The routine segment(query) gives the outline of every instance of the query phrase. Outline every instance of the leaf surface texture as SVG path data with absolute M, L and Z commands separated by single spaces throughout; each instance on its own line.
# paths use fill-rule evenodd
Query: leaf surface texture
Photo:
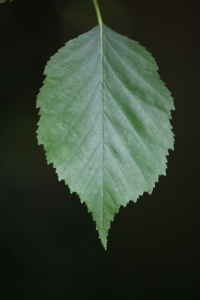
M 37 99 L 37 106 L 40 110 L 40 117 L 38 131 L 38 143 L 44 145 L 48 163 L 53 163 L 60 180 L 64 180 L 72 192 L 76 192 L 80 196 L 81 202 L 85 202 L 95 221 L 103 246 L 106 247 L 108 231 L 111 223 L 120 206 L 125 206 L 132 199 L 135 203 L 137 198 L 145 192 L 151 193 L 159 175 L 165 174 L 168 153 L 168 149 L 173 149 L 173 135 L 169 121 L 171 117 L 170 112 L 174 107 L 172 97 L 157 73 L 157 66 L 151 55 L 141 46 L 136 42 L 114 32 L 106 26 L 95 26 L 91 31 L 69 42 L 52 57 L 45 68 L 46 77 Z

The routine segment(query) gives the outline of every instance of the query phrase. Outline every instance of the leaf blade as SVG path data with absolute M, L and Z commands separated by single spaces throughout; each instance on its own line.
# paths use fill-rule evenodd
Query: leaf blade
M 5 3 L 7 1 L 5 0 L 0 0 L 0 3 Z M 9 0 L 12 1 L 14 0 Z
M 151 193 L 159 175 L 165 174 L 168 150 L 173 148 L 174 139 L 169 120 L 171 117 L 170 110 L 174 109 L 173 102 L 169 92 L 159 78 L 155 61 L 149 53 L 137 43 L 114 32 L 103 24 L 102 26 L 97 26 L 87 33 L 69 42 L 53 56 L 45 69 L 46 78 L 38 96 L 37 105 L 40 109 L 40 118 L 38 130 L 38 143 L 43 144 L 47 154 L 47 163 L 53 163 L 60 180 L 64 180 L 72 192 L 75 191 L 86 204 L 89 212 L 92 212 L 102 244 L 106 247 L 108 230 L 111 222 L 121 205 L 125 206 L 131 200 L 135 201 L 144 191 Z

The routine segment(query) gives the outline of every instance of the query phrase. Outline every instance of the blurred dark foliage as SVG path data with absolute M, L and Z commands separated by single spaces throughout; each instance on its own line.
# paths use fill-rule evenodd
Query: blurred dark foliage
M 38 112 L 35 107 L 36 97 L 44 79 L 43 72 L 46 63 L 53 54 L 69 40 L 91 29 L 97 23 L 92 1 L 86 0 L 13 0 L 0 5 L 0 176 L 0 299 L 30 300 L 49 299 L 187 299 L 200 299 L 200 208 L 199 175 L 199 60 L 199 0 L 152 1 L 138 0 L 99 0 L 104 22 L 114 30 L 139 42 L 149 50 L 156 59 L 160 69 L 159 73 L 174 97 L 176 110 L 173 114 L 172 124 L 176 135 L 175 151 L 170 153 L 167 173 L 167 177 L 161 177 L 152 195 L 145 195 L 138 200 L 137 204 L 131 203 L 125 208 L 121 208 L 112 225 L 109 233 L 108 250 L 104 251 L 101 245 L 91 216 L 75 194 L 71 194 L 63 182 L 58 182 L 55 172 L 52 167 L 47 165 L 42 147 L 37 146 L 36 133 L 38 118 Z

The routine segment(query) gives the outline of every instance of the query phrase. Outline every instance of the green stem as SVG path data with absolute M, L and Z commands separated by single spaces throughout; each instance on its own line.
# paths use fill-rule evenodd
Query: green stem
M 97 16 L 98 22 L 100 27 L 101 27 L 103 23 L 102 20 L 99 7 L 97 1 L 98 0 L 93 0 L 93 2 Z

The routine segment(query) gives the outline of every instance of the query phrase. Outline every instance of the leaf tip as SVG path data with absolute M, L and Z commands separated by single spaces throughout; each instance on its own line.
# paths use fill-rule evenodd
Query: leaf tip
M 100 238 L 101 242 L 102 245 L 105 251 L 107 250 L 107 238 L 103 240 L 104 239 Z

